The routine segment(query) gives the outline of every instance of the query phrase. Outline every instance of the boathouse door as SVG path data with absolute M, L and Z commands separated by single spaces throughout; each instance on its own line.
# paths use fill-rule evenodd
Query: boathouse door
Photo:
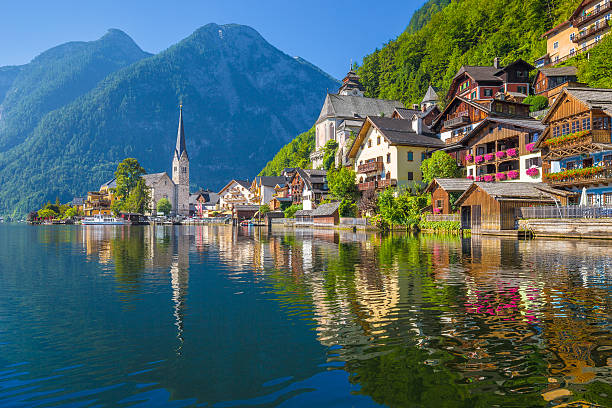
M 464 229 L 471 229 L 471 207 L 469 206 L 462 206 L 461 209 L 461 228 Z
M 480 233 L 481 227 L 481 206 L 479 205 L 474 205 L 472 206 L 471 207 L 471 232 L 472 234 L 476 233 Z

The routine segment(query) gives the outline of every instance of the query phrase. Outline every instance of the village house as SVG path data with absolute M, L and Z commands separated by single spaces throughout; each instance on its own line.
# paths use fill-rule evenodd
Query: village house
M 315 125 L 315 148 L 310 157 L 313 169 L 321 168 L 323 164 L 324 146 L 330 140 L 335 140 L 338 144 L 335 165 L 346 165 L 347 145 L 353 136 L 357 134 L 367 115 L 381 115 L 390 116 L 396 107 L 405 107 L 401 102 L 394 100 L 387 100 L 364 97 L 364 89 L 357 74 L 351 70 L 343 80 L 343 83 L 337 94 L 327 94 L 319 116 Z
M 99 191 L 88 191 L 86 200 L 83 204 L 83 215 L 90 217 L 96 215 L 111 215 L 111 207 L 115 200 L 114 190 L 117 186 L 115 178 L 101 185 Z
M 269 203 L 275 194 L 275 189 L 285 185 L 287 181 L 284 176 L 256 176 L 250 187 L 250 191 L 252 194 L 252 203 L 261 205 Z
M 292 198 L 290 197 L 274 197 L 269 201 L 269 206 L 271 211 L 283 211 L 288 207 L 292 205 Z
M 612 17 L 612 8 L 610 0 L 583 0 L 580 4 L 574 11 L 568 20 L 562 23 L 542 35 L 547 39 L 547 54 L 540 58 L 535 62 L 538 67 L 559 63 L 574 56 L 578 53 L 586 51 L 599 43 L 604 35 L 608 34 L 610 30 L 610 20 Z
M 530 118 L 529 113 L 530 106 L 522 103 L 496 99 L 487 101 L 473 101 L 459 96 L 455 96 L 431 125 L 431 131 L 439 134 L 442 141 L 449 145 L 454 145 L 460 140 L 482 121 L 488 117 L 513 118 Z
M 477 181 L 542 182 L 540 153 L 535 147 L 535 143 L 545 130 L 545 126 L 538 121 L 530 118 L 517 119 L 511 118 L 488 117 L 481 122 L 454 145 L 452 147 L 460 165 L 466 167 L 466 175 L 468 179 Z
M 457 211 L 453 208 L 455 203 L 460 196 L 473 184 L 472 180 L 457 178 L 436 178 L 431 181 L 426 190 L 426 192 L 431 194 L 432 198 L 432 212 L 435 214 L 448 215 Z
M 519 59 L 504 67 L 500 66 L 500 59 L 496 57 L 493 62 L 493 66 L 462 66 L 453 79 L 449 88 L 446 99 L 450 100 L 457 96 L 474 101 L 493 100 L 498 92 L 504 93 L 509 92 L 528 96 L 530 92 L 530 87 L 529 72 L 535 68 L 523 60 Z
M 413 120 L 403 119 L 396 119 L 389 117 L 368 116 L 349 151 L 349 158 L 353 160 L 359 191 L 382 189 L 392 186 L 404 186 L 422 182 L 421 164 L 432 151 L 446 145 L 432 133 L 417 133 Z
M 536 95 L 542 95 L 548 98 L 551 105 L 564 87 L 573 86 L 577 81 L 577 68 L 573 66 L 562 67 L 539 68 L 534 79 L 533 88 Z
M 207 189 L 208 190 L 200 190 L 195 193 L 190 194 L 190 216 L 196 216 L 201 218 L 207 216 L 209 211 L 212 211 L 216 210 L 217 205 L 219 202 L 219 195 L 215 192 L 213 192 Z
M 293 204 L 302 204 L 304 210 L 310 210 L 328 196 L 329 193 L 326 176 L 327 172 L 325 170 L 305 169 L 299 169 L 298 167 L 294 176 L 289 183 L 291 194 Z
M 252 204 L 253 195 L 250 191 L 251 183 L 247 180 L 239 180 L 233 179 L 224 186 L 219 192 L 219 205 L 222 210 L 233 210 L 235 205 L 247 205 Z
M 566 191 L 558 190 L 541 183 L 493 183 L 475 182 L 456 200 L 456 205 L 460 210 L 462 228 L 471 230 L 472 234 L 500 233 L 502 231 L 516 230 L 518 221 L 517 210 L 524 207 L 547 205 L 567 205 L 568 200 L 573 194 Z
M 541 150 L 544 180 L 552 186 L 578 192 L 586 191 L 589 205 L 612 205 L 612 89 L 574 88 L 567 87 L 563 90 L 542 121 L 548 127 L 534 147 Z

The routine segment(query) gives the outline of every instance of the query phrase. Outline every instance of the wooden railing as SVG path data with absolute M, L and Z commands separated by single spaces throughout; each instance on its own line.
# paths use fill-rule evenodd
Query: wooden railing
M 362 164 L 358 166 L 358 173 L 365 173 L 378 172 L 382 171 L 383 166 L 383 162 L 379 161 L 375 161 L 377 162 L 370 162 Z
M 359 191 L 373 190 L 378 189 L 384 189 L 388 187 L 395 186 L 397 185 L 397 180 L 393 179 L 386 179 L 382 180 L 377 180 L 366 182 L 360 183 L 357 185 Z
M 574 37 L 573 41 L 574 43 L 578 43 L 583 41 L 587 38 L 609 27 L 609 24 L 607 20 L 603 20 L 598 26 L 594 26 L 582 31 L 577 35 Z
M 397 184 L 397 180 L 393 179 L 386 179 L 384 180 L 378 180 L 377 183 L 377 188 L 382 189 L 384 189 L 391 186 L 396 186 Z
M 359 191 L 374 190 L 376 189 L 376 181 L 372 181 L 368 182 L 360 183 L 358 185 L 358 189 Z
M 448 129 L 450 129 L 464 125 L 469 124 L 469 117 L 467 113 L 468 112 L 461 112 L 459 113 L 461 114 L 454 118 L 449 119 L 445 121 L 444 122 L 444 127 Z
M 573 24 L 574 27 L 579 27 L 596 18 L 604 14 L 608 11 L 612 9 L 612 4 L 608 2 L 603 7 L 595 8 L 592 12 L 574 19 Z

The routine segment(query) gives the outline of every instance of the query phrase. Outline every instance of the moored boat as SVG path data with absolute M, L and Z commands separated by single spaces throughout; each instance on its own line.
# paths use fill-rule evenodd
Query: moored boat
M 82 225 L 126 225 L 130 223 L 125 220 L 120 218 L 116 218 L 106 215 L 95 215 L 92 217 L 85 217 L 82 221 Z

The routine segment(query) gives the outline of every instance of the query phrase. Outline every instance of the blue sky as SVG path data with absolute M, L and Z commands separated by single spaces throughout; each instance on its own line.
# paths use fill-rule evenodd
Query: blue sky
M 198 0 L 78 0 L 0 0 L 0 66 L 26 63 L 44 50 L 68 41 L 98 39 L 110 28 L 119 28 L 131 36 L 145 51 L 156 53 L 183 39 L 196 29 L 208 23 L 237 23 L 251 26 L 258 31 L 273 45 L 290 55 L 305 58 L 337 78 L 343 77 L 349 67 L 351 59 L 360 62 L 364 56 L 400 34 L 406 27 L 414 10 L 423 4 L 425 0 L 407 1 L 390 0 L 368 1 L 348 1 L 244 0 L 220 1 Z

